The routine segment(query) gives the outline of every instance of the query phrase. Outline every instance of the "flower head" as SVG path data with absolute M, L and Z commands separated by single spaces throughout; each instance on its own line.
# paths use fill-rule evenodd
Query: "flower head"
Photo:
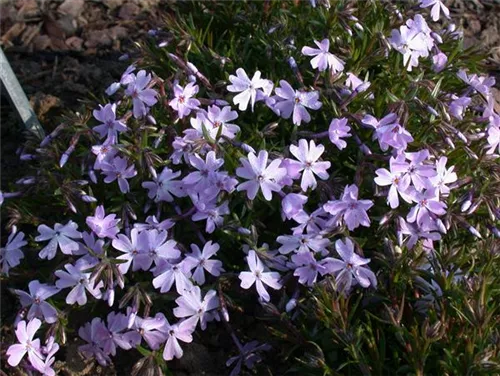
M 293 112 L 293 123 L 296 125 L 300 125 L 303 121 L 306 123 L 310 122 L 311 118 L 307 110 L 307 108 L 315 110 L 321 109 L 322 104 L 319 100 L 319 94 L 317 91 L 305 92 L 293 89 L 287 81 L 281 79 L 280 83 L 280 87 L 276 88 L 275 91 L 277 95 L 277 102 L 274 107 L 284 119 L 289 119 Z
M 343 71 L 345 62 L 329 52 L 330 43 L 329 39 L 325 38 L 321 42 L 314 40 L 314 42 L 318 48 L 304 47 L 302 49 L 302 54 L 309 56 L 315 56 L 310 62 L 312 67 L 320 71 L 324 71 L 329 67 L 333 73 Z
M 282 286 L 279 281 L 281 277 L 278 272 L 269 272 L 265 271 L 264 265 L 254 250 L 249 250 L 247 257 L 247 261 L 250 271 L 241 272 L 239 275 L 241 282 L 240 286 L 245 289 L 248 289 L 255 283 L 259 295 L 262 300 L 266 302 L 270 300 L 269 294 L 264 286 L 264 284 L 274 289 L 279 290 Z
M 101 205 L 96 208 L 95 215 L 87 217 L 86 222 L 89 227 L 99 238 L 103 238 L 107 237 L 113 239 L 114 239 L 119 232 L 117 225 L 120 221 L 120 219 L 116 219 L 116 214 L 110 214 L 106 216 L 104 206 Z
M 82 233 L 76 230 L 78 226 L 74 221 L 69 221 L 66 225 L 55 223 L 54 230 L 43 224 L 38 227 L 39 235 L 34 239 L 39 242 L 42 241 L 50 240 L 48 244 L 40 251 L 39 256 L 40 258 L 50 260 L 54 258 L 59 247 L 64 254 L 72 254 L 79 249 L 79 244 L 72 239 L 79 239 L 82 237 Z

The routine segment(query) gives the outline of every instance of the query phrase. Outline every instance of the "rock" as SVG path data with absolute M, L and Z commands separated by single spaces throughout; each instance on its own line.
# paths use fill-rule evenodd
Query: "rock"
M 49 36 L 45 35 L 37 35 L 33 40 L 33 45 L 35 50 L 45 50 L 51 47 L 51 39 Z
M 83 39 L 80 38 L 76 36 L 71 36 L 73 37 L 68 38 L 65 42 L 69 49 L 72 50 L 77 51 L 81 51 L 83 46 Z
M 72 18 L 76 18 L 80 16 L 83 10 L 83 7 L 85 3 L 84 0 L 65 0 L 58 8 L 58 12 L 59 12 L 63 14 L 71 16 Z
M 130 20 L 140 13 L 140 9 L 138 5 L 131 3 L 126 3 L 120 8 L 119 12 L 118 17 L 125 20 Z
M 64 32 L 67 37 L 73 36 L 76 33 L 78 26 L 77 22 L 73 16 L 69 15 L 64 15 L 61 17 L 56 21 L 58 25 Z
M 107 7 L 111 10 L 113 10 L 122 5 L 125 1 L 126 0 L 103 0 L 104 5 Z

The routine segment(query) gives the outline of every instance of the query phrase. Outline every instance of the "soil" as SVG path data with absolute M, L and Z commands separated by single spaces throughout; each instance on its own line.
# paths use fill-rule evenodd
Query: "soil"
M 128 61 L 119 59 L 122 55 L 134 52 L 134 44 L 148 39 L 148 30 L 161 27 L 163 16 L 169 12 L 171 1 L 150 0 L 8 0 L 0 3 L 0 20 L 1 44 L 44 129 L 49 132 L 59 124 L 60 116 L 67 111 L 77 111 L 84 106 L 85 99 L 92 98 L 93 93 L 102 94 L 110 83 L 117 80 L 128 65 Z M 497 78 L 497 88 L 500 88 L 500 0 L 452 0 L 450 9 L 455 22 L 463 27 L 466 47 L 481 44 L 488 57 L 489 72 Z M 206 331 L 200 341 L 185 346 L 185 357 L 171 364 L 175 375 L 220 375 L 228 372 L 224 365 L 225 355 L 219 347 L 232 348 L 217 332 Z M 19 177 L 17 150 L 23 139 L 22 125 L 6 99 L 2 95 L 1 104 L 1 190 L 5 188 Z M 61 354 L 56 366 L 60 375 L 121 375 L 129 373 L 137 357 L 129 353 L 117 359 L 116 367 L 104 369 L 81 358 L 77 351 L 77 343 L 71 343 Z M 12 309 L 12 297 L 2 287 L 2 322 L 11 323 L 15 314 Z M 2 328 L 3 335 L 12 336 L 12 329 L 7 325 Z M 500 90 L 496 98 L 500 103 Z

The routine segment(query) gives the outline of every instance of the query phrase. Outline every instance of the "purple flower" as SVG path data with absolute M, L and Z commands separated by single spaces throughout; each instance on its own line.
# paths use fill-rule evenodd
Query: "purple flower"
M 302 121 L 307 123 L 310 122 L 311 118 L 306 108 L 317 110 L 323 105 L 318 99 L 320 94 L 316 91 L 308 92 L 298 91 L 300 90 L 295 91 L 286 80 L 280 80 L 280 87 L 276 88 L 275 91 L 277 95 L 278 102 L 273 107 L 278 110 L 283 118 L 288 119 L 293 114 L 293 123 L 296 125 L 300 125 Z
M 55 343 L 55 339 L 52 335 L 46 342 L 45 346 L 41 347 L 41 352 L 45 355 L 45 359 L 43 367 L 39 371 L 45 376 L 55 376 L 55 372 L 51 365 L 56 361 L 54 355 L 58 352 L 59 348 L 59 344 Z
M 194 83 L 190 81 L 184 88 L 178 84 L 174 85 L 174 97 L 169 103 L 170 107 L 171 107 L 178 112 L 178 117 L 181 119 L 188 115 L 199 108 L 200 104 L 199 100 L 192 98 L 199 92 L 199 87 Z
M 431 16 L 433 21 L 435 22 L 439 20 L 440 16 L 440 12 L 442 11 L 445 17 L 449 19 L 450 18 L 449 14 L 450 14 L 448 9 L 443 3 L 441 0 L 420 0 L 420 8 L 426 8 L 432 6 L 431 11 Z
M 110 312 L 107 317 L 107 327 L 105 332 L 103 327 L 98 332 L 96 336 L 99 338 L 99 343 L 103 350 L 107 354 L 116 355 L 116 348 L 117 346 L 127 351 L 141 342 L 141 335 L 136 331 L 125 331 L 128 327 L 128 319 L 126 314 Z
M 347 124 L 347 118 L 341 118 L 339 119 L 333 119 L 330 124 L 328 132 L 329 138 L 332 143 L 340 150 L 344 149 L 348 144 L 341 138 L 349 137 L 353 136 L 350 134 L 351 128 Z
M 195 281 L 200 285 L 205 284 L 205 275 L 204 270 L 205 270 L 212 275 L 218 277 L 223 270 L 222 262 L 218 260 L 208 260 L 217 253 L 220 248 L 219 244 L 210 241 L 204 244 L 203 250 L 202 252 L 196 244 L 191 244 L 192 253 L 188 254 L 183 262 L 185 270 L 191 272 L 193 268 L 196 268 L 192 276 Z
M 280 282 L 280 274 L 277 272 L 265 272 L 264 264 L 261 261 L 254 250 L 250 250 L 247 257 L 246 257 L 250 272 L 240 272 L 239 277 L 241 281 L 240 286 L 245 289 L 248 289 L 255 283 L 257 291 L 261 299 L 267 303 L 270 299 L 269 294 L 264 286 L 264 284 L 274 289 L 279 290 L 282 286 Z
M 24 239 L 24 232 L 17 232 L 17 227 L 13 225 L 12 231 L 9 236 L 7 242 L 6 246 L 0 248 L 0 258 L 1 272 L 8 275 L 10 269 L 20 264 L 20 260 L 24 258 L 24 252 L 20 249 L 28 243 Z
M 270 87 L 272 91 L 272 84 L 269 80 L 261 79 L 261 72 L 257 70 L 251 80 L 242 68 L 238 68 L 236 71 L 236 76 L 230 74 L 229 79 L 232 85 L 227 85 L 227 90 L 234 93 L 235 92 L 239 93 L 233 99 L 233 104 L 238 105 L 239 111 L 246 111 L 249 102 L 251 103 L 252 113 L 253 111 L 256 100 L 258 89 L 264 89 L 265 92 L 269 92 Z
M 375 183 L 380 186 L 386 186 L 390 185 L 390 187 L 387 200 L 393 210 L 399 206 L 399 199 L 398 192 L 402 197 L 403 199 L 409 203 L 413 202 L 409 196 L 406 192 L 411 182 L 410 175 L 399 172 L 394 172 L 393 165 L 396 160 L 394 157 L 391 157 L 390 162 L 390 172 L 386 169 L 381 168 L 376 170 L 377 177 L 374 178 Z
M 101 168 L 103 172 L 106 176 L 104 180 L 105 183 L 110 183 L 116 180 L 118 181 L 119 188 L 122 193 L 129 193 L 129 185 L 127 180 L 137 175 L 134 164 L 127 167 L 128 161 L 126 158 L 116 157 L 110 163 L 102 162 Z
M 463 114 L 467 107 L 468 107 L 472 100 L 471 98 L 466 96 L 458 97 L 456 95 L 452 95 L 452 101 L 449 106 L 448 109 L 451 115 L 454 117 L 459 120 L 463 120 Z
M 41 326 L 41 321 L 35 317 L 27 323 L 24 321 L 20 321 L 17 326 L 15 333 L 19 343 L 10 346 L 7 351 L 8 360 L 7 361 L 10 366 L 17 367 L 27 352 L 28 358 L 32 366 L 38 370 L 44 368 L 43 356 L 40 351 L 40 339 L 33 339 L 35 334 Z
M 44 224 L 37 227 L 40 235 L 35 238 L 37 242 L 49 240 L 50 239 L 49 243 L 40 251 L 39 256 L 40 258 L 50 260 L 54 258 L 56 254 L 58 246 L 64 254 L 72 254 L 79 249 L 79 244 L 72 239 L 78 239 L 82 238 L 81 232 L 77 231 L 78 226 L 74 221 L 70 221 L 65 225 L 56 223 L 53 230 Z
M 403 54 L 403 63 L 409 72 L 414 67 L 418 66 L 418 61 L 419 57 L 425 57 L 429 56 L 429 52 L 434 45 L 434 41 L 430 34 L 430 29 L 424 19 L 419 13 L 414 18 L 407 21 L 406 25 L 402 25 L 399 30 L 392 30 L 391 37 L 389 38 L 389 42 L 395 50 Z
M 160 263 L 162 259 L 168 262 L 179 258 L 181 254 L 177 246 L 177 242 L 171 239 L 167 240 L 168 233 L 165 231 L 159 231 L 154 229 L 152 230 L 147 230 L 146 232 L 148 239 L 148 248 L 146 249 L 148 258 L 147 261 L 146 268 L 149 269 L 153 261 L 157 267 Z
M 168 219 L 159 222 L 155 215 L 151 216 L 148 216 L 145 221 L 147 223 L 134 223 L 134 228 L 136 228 L 140 231 L 147 230 L 152 230 L 154 229 L 160 231 L 166 231 L 172 228 L 176 224 L 172 220 Z
M 224 159 L 217 159 L 214 151 L 210 151 L 206 156 L 205 162 L 198 154 L 191 155 L 189 158 L 190 164 L 199 171 L 192 172 L 182 180 L 185 185 L 197 192 L 203 192 L 212 186 L 214 179 L 218 172 L 217 170 L 224 164 Z
M 163 353 L 163 359 L 168 361 L 174 359 L 174 357 L 180 359 L 183 355 L 183 351 L 178 341 L 179 340 L 186 343 L 191 343 L 193 339 L 192 334 L 195 329 L 192 320 L 187 319 L 179 322 L 175 324 L 170 325 L 167 319 L 164 326 L 159 329 L 167 335 L 167 339 Z
M 126 85 L 130 83 L 134 78 L 134 74 L 131 72 L 134 72 L 136 68 L 134 65 L 130 65 L 125 71 L 122 75 L 120 81 L 118 82 L 114 82 L 106 89 L 105 93 L 109 96 L 113 95 L 122 85 Z
M 96 159 L 93 168 L 99 171 L 104 163 L 109 163 L 117 153 L 117 150 L 113 146 L 108 140 L 101 145 L 94 145 L 91 149 L 92 153 L 96 155 Z
M 321 206 L 319 208 L 310 214 L 302 210 L 292 219 L 300 225 L 293 228 L 293 234 L 296 235 L 301 234 L 306 230 L 308 234 L 312 234 L 316 235 L 320 233 L 326 226 L 327 222 L 323 217 L 328 215 Z
M 330 241 L 328 239 L 324 239 L 322 236 L 314 234 L 294 234 L 292 235 L 286 235 L 278 236 L 276 241 L 283 245 L 281 245 L 278 251 L 282 254 L 287 254 L 291 252 L 301 253 L 305 252 L 326 253 L 326 248 L 330 245 Z
M 118 260 L 125 260 L 126 262 L 118 264 L 118 269 L 122 274 L 126 274 L 132 263 L 132 271 L 136 271 L 141 269 L 146 271 L 150 269 L 151 263 L 147 254 L 149 243 L 148 235 L 146 231 L 140 232 L 140 234 L 138 229 L 134 228 L 130 232 L 130 239 L 126 236 L 122 234 L 118 234 L 116 238 L 112 242 L 112 246 L 116 249 L 124 253 L 124 254 L 117 257 Z
M 99 364 L 104 367 L 110 364 L 111 360 L 107 354 L 105 353 L 100 344 L 102 343 L 102 335 L 107 332 L 106 327 L 100 318 L 94 318 L 91 322 L 87 322 L 84 326 L 79 328 L 78 334 L 87 344 L 78 347 L 78 349 L 85 357 L 89 359 L 95 357 Z
M 146 71 L 142 70 L 137 73 L 136 77 L 132 77 L 124 93 L 132 98 L 133 104 L 133 114 L 136 119 L 144 117 L 148 112 L 149 108 L 146 106 L 152 106 L 157 103 L 157 92 L 152 89 L 146 88 L 151 80 L 151 74 L 146 75 Z
M 30 307 L 30 308 L 27 314 L 27 319 L 30 320 L 34 318 L 44 319 L 49 324 L 53 323 L 57 321 L 57 310 L 52 305 L 44 301 L 60 291 L 57 287 L 46 284 L 42 284 L 37 280 L 35 280 L 30 282 L 28 286 L 29 290 L 29 294 L 21 290 L 13 290 L 19 296 L 21 304 L 23 308 Z
M 446 204 L 439 201 L 438 193 L 438 189 L 429 189 L 421 192 L 414 190 L 411 196 L 414 202 L 417 203 L 410 211 L 407 217 L 407 221 L 411 223 L 416 222 L 420 226 L 428 226 L 432 221 L 432 217 L 431 213 L 438 215 L 444 215 L 446 212 Z
M 208 111 L 205 113 L 200 113 L 195 118 L 191 118 L 190 122 L 192 127 L 198 131 L 200 137 L 204 137 L 207 133 L 211 140 L 217 140 L 219 136 L 224 136 L 230 139 L 234 139 L 239 131 L 240 133 L 240 127 L 235 124 L 230 123 L 230 121 L 237 119 L 238 115 L 236 111 L 231 111 L 231 106 L 226 106 L 221 109 L 220 107 L 214 105 L 208 107 Z
M 358 200 L 358 188 L 355 184 L 346 186 L 342 198 L 338 200 L 329 201 L 323 206 L 324 210 L 334 216 L 338 215 L 342 215 L 345 223 L 350 231 L 352 231 L 360 225 L 367 227 L 370 227 L 370 220 L 366 212 L 368 210 L 373 206 L 373 202 L 369 200 Z
M 165 293 L 170 291 L 175 281 L 176 291 L 180 294 L 185 293 L 183 292 L 192 288 L 192 284 L 189 279 L 190 275 L 185 272 L 183 262 L 176 264 L 171 264 L 168 262 L 164 261 L 154 269 L 156 276 L 153 280 L 152 283 L 155 288 L 160 288 L 160 293 Z
M 318 273 L 322 275 L 327 274 L 327 268 L 317 261 L 314 256 L 313 252 L 300 252 L 291 256 L 291 258 L 295 268 L 294 275 L 295 276 L 299 277 L 299 283 L 309 286 L 313 286 L 317 279 Z
M 277 159 L 274 160 L 267 166 L 268 158 L 268 152 L 262 149 L 257 156 L 253 153 L 249 153 L 248 158 L 239 158 L 243 166 L 236 169 L 236 175 L 249 180 L 238 185 L 237 190 L 240 191 L 247 191 L 247 196 L 250 200 L 254 200 L 260 187 L 265 199 L 269 202 L 272 198 L 272 191 L 279 192 L 281 191 L 281 187 L 277 182 L 286 175 L 286 169 L 280 168 L 281 160 Z
M 302 211 L 304 205 L 308 200 L 307 196 L 301 194 L 289 193 L 283 199 L 281 204 L 282 208 L 282 213 L 287 219 L 291 219 L 295 216 Z
M 113 214 L 105 215 L 105 211 L 104 206 L 101 205 L 96 208 L 95 216 L 90 216 L 86 218 L 86 223 L 89 227 L 99 238 L 103 238 L 107 237 L 113 240 L 119 232 L 117 225 L 120 221 L 120 219 L 115 219 L 117 215 Z
M 457 75 L 460 79 L 469 85 L 478 92 L 488 97 L 490 93 L 490 88 L 494 86 L 496 80 L 492 77 L 484 76 L 478 76 L 475 74 L 468 76 L 464 70 L 460 70 Z
M 73 253 L 78 255 L 82 255 L 91 263 L 98 262 L 97 258 L 88 251 L 90 250 L 97 255 L 102 255 L 103 251 L 103 247 L 105 243 L 103 239 L 96 239 L 94 233 L 82 232 L 82 236 L 84 243 L 79 243 L 79 250 Z
M 152 317 L 144 318 L 136 317 L 135 320 L 134 327 L 137 331 L 144 339 L 148 345 L 152 350 L 158 350 L 161 346 L 166 340 L 166 334 L 161 330 L 165 325 L 167 321 L 165 317 L 162 313 L 157 313 L 153 319 Z
M 318 48 L 304 47 L 302 49 L 302 54 L 309 56 L 315 56 L 310 62 L 312 67 L 320 71 L 324 71 L 328 68 L 330 68 L 333 74 L 342 71 L 343 71 L 345 62 L 329 52 L 330 43 L 329 39 L 325 38 L 321 42 L 314 40 L 314 42 Z
M 240 375 L 242 363 L 249 369 L 253 369 L 256 363 L 258 363 L 262 360 L 262 356 L 257 352 L 265 351 L 269 351 L 271 348 L 271 346 L 267 344 L 260 344 L 256 341 L 251 341 L 242 346 L 241 350 L 239 355 L 229 358 L 227 362 L 226 361 L 226 366 L 231 366 L 236 360 L 236 364 L 229 376 L 237 376 Z
M 411 223 L 407 223 L 403 218 L 399 218 L 400 231 L 402 235 L 409 235 L 408 241 L 407 241 L 406 245 L 408 249 L 412 249 L 420 238 L 432 240 L 432 241 L 441 239 L 441 235 L 437 232 L 433 232 L 431 229 L 425 230 L 415 224 Z M 400 245 L 402 245 L 402 237 L 401 239 Z
M 456 182 L 458 178 L 456 173 L 454 171 L 454 165 L 447 169 L 446 166 L 447 158 L 442 155 L 436 163 L 436 171 L 437 175 L 429 178 L 430 181 L 433 187 L 437 188 L 439 193 L 444 195 L 448 195 L 451 189 L 446 185 Z
M 410 176 L 411 180 L 416 189 L 419 191 L 430 187 L 429 178 L 437 175 L 434 166 L 422 163 L 429 157 L 429 151 L 425 149 L 418 152 L 405 153 L 402 155 L 398 156 L 391 166 L 391 170 L 396 173 L 404 174 Z M 407 159 L 410 162 L 406 162 Z
M 345 292 L 348 292 L 352 286 L 358 283 L 363 287 L 366 288 L 370 286 L 377 287 L 377 281 L 373 272 L 366 266 L 370 261 L 370 259 L 362 258 L 354 252 L 354 244 L 349 238 L 345 238 L 345 243 L 338 239 L 335 244 L 336 251 L 343 260 L 332 258 L 325 259 L 324 264 L 329 273 L 337 273 L 336 278 L 336 282 L 339 289 Z
M 370 87 L 371 83 L 368 81 L 364 81 L 358 78 L 357 76 L 350 72 L 347 72 L 347 78 L 345 84 L 348 87 L 352 90 L 358 93 L 364 92 L 365 91 Z M 373 98 L 373 94 L 369 94 L 369 98 Z
M 116 119 L 116 104 L 114 103 L 112 104 L 107 104 L 103 107 L 101 104 L 99 110 L 94 110 L 93 112 L 94 118 L 101 122 L 101 124 L 93 128 L 94 131 L 98 133 L 101 139 L 107 137 L 109 143 L 114 143 L 117 139 L 118 132 L 124 132 L 128 130 L 127 126 L 121 121 Z
M 487 140 L 489 148 L 486 152 L 487 154 L 491 154 L 495 153 L 496 149 L 498 149 L 498 153 L 500 153 L 500 115 L 493 115 L 490 123 L 488 127 L 487 133 L 488 135 Z
M 208 201 L 204 201 L 195 198 L 194 202 L 196 209 L 196 213 L 193 214 L 191 218 L 193 221 L 197 221 L 206 220 L 205 232 L 212 233 L 218 227 L 222 226 L 224 219 L 224 215 L 230 214 L 228 203 L 228 201 L 223 202 L 220 206 L 217 207 L 216 198 L 212 196 Z
M 317 175 L 320 179 L 324 180 L 328 179 L 329 175 L 326 171 L 331 165 L 331 163 L 327 161 L 323 162 L 319 162 L 318 160 L 324 152 L 324 145 L 318 145 L 317 147 L 314 141 L 310 139 L 309 146 L 304 138 L 299 141 L 299 146 L 291 145 L 290 150 L 291 154 L 295 156 L 299 160 L 300 164 L 299 171 L 303 171 L 301 183 L 301 189 L 305 192 L 310 186 L 313 190 L 317 187 L 317 182 L 314 175 Z
M 446 66 L 446 65 L 448 61 L 447 55 L 442 52 L 438 52 L 440 53 L 435 54 L 432 58 L 433 63 L 432 66 L 433 71 L 437 73 L 441 72 Z
M 193 286 L 191 289 L 183 291 L 180 297 L 176 299 L 177 307 L 172 311 L 177 318 L 182 318 L 189 317 L 190 324 L 192 324 L 194 328 L 199 321 L 201 329 L 205 331 L 207 322 L 211 321 L 215 318 L 218 318 L 218 314 L 216 310 L 219 306 L 219 302 L 215 290 L 209 290 L 202 300 L 201 291 L 198 286 Z
M 173 172 L 170 168 L 165 167 L 160 175 L 153 181 L 147 181 L 142 183 L 142 187 L 148 189 L 148 197 L 155 200 L 155 202 L 163 201 L 172 202 L 174 199 L 172 195 L 177 197 L 181 197 L 185 196 L 184 188 L 184 184 L 180 181 L 173 180 L 181 175 L 181 171 Z
M 97 299 L 102 298 L 101 288 L 104 286 L 102 281 L 95 285 L 95 280 L 90 280 L 91 272 L 85 272 L 94 265 L 88 263 L 85 259 L 79 259 L 75 265 L 67 264 L 64 266 L 67 271 L 58 270 L 53 273 L 59 278 L 56 282 L 57 288 L 62 289 L 72 287 L 72 288 L 66 298 L 66 303 L 71 305 L 76 302 L 80 305 L 85 305 L 87 302 L 86 290 Z

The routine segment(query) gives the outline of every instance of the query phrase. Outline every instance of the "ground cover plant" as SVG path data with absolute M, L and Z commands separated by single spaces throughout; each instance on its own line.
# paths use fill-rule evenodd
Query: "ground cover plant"
M 482 72 L 482 57 L 475 49 L 464 50 L 460 31 L 448 21 L 444 2 L 424 1 L 400 4 L 379 1 L 297 2 L 179 2 L 161 30 L 150 30 L 151 42 L 141 45 L 129 69 L 103 93 L 93 93 L 86 113 L 71 114 L 43 140 L 30 139 L 20 157 L 28 174 L 3 195 L 2 215 L 10 232 L 1 253 L 2 281 L 19 300 L 14 334 L 1 355 L 9 367 L 20 367 L 33 373 L 55 374 L 54 362 L 70 339 L 81 338 L 80 353 L 106 367 L 125 352 L 140 355 L 130 370 L 134 374 L 166 374 L 192 341 L 206 341 L 205 332 L 217 337 L 226 357 L 223 367 L 226 374 L 495 374 L 499 373 L 498 256 L 500 120 L 491 91 L 494 81 Z

